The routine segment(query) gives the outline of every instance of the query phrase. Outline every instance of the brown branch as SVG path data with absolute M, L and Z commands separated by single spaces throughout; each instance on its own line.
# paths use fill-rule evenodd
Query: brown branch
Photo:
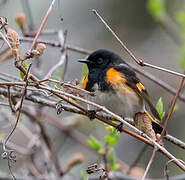
M 25 76 L 26 82 L 23 93 L 22 94 L 21 100 L 20 103 L 19 112 L 18 113 L 16 122 L 13 129 L 12 130 L 5 140 L 3 144 L 3 150 L 6 151 L 7 151 L 6 147 L 6 143 L 7 143 L 9 139 L 12 135 L 16 128 L 18 123 L 21 111 L 21 110 L 23 103 L 24 98 L 26 94 L 26 90 L 28 83 L 28 74 L 31 67 L 31 63 L 30 65 L 27 72 Z
M 130 63 L 128 63 L 135 71 L 147 78 L 151 80 L 157 84 L 161 87 L 168 91 L 170 93 L 174 95 L 176 94 L 176 90 L 175 88 L 171 86 L 167 83 L 156 77 L 150 73 L 146 71 L 145 71 L 138 67 Z M 184 102 L 185 102 L 185 96 L 184 96 L 181 94 L 179 94 L 179 98 L 178 96 L 179 100 L 180 100 Z
M 41 116 L 41 120 L 37 121 L 38 124 L 40 128 L 42 137 L 43 137 L 45 143 L 49 150 L 51 159 L 53 162 L 57 173 L 59 177 L 63 176 L 64 174 L 64 173 L 61 168 L 60 165 L 59 161 L 58 160 L 57 154 L 52 144 L 51 138 L 50 137 L 47 133 L 43 123 L 42 122 L 42 118 Z
M 177 76 L 185 77 L 185 74 L 182 74 L 168 69 L 164 68 L 154 65 L 147 63 L 140 59 L 136 58 L 136 57 L 132 51 L 127 48 L 127 47 L 120 39 L 116 34 L 105 21 L 95 9 L 92 10 L 92 11 L 101 21 L 105 26 L 112 34 L 125 50 L 137 64 L 141 66 L 145 66 L 160 70 L 166 72 L 170 73 Z
M 183 86 L 184 80 L 184 78 L 182 78 L 178 89 L 176 94 L 174 98 L 171 106 L 167 117 L 162 131 L 161 134 L 160 139 L 158 140 L 162 140 L 162 139 L 165 134 L 168 123 L 171 116 L 173 112 L 173 110 L 175 106 L 177 99 Z
M 33 102 L 41 104 L 45 106 L 51 107 L 55 109 L 56 107 L 57 101 L 53 101 L 45 98 L 33 95 L 26 95 L 25 98 L 26 99 Z M 168 134 L 164 137 L 167 141 L 169 141 L 178 146 L 184 149 L 185 149 L 185 143 L 178 139 Z M 88 115 L 84 112 L 79 110 L 73 106 L 68 105 L 66 104 L 62 104 L 63 109 L 66 111 L 79 114 L 86 115 Z M 102 114 L 101 116 L 108 121 L 112 120 L 116 120 L 115 118 L 111 116 L 106 114 Z M 21 94 L 16 92 L 12 90 L 11 92 L 12 96 L 20 98 L 21 96 Z M 4 95 L 5 96 L 7 96 L 7 90 L 5 89 L 1 89 L 0 87 L 0 93 Z M 126 118 L 126 121 L 134 126 L 134 123 L 132 121 L 128 121 Z
M 21 110 L 23 103 L 24 97 L 26 93 L 26 89 L 28 84 L 28 77 L 29 71 L 31 67 L 31 64 L 30 64 L 27 71 L 25 75 L 25 79 L 26 83 L 23 91 L 20 103 L 20 105 L 17 117 L 16 122 L 12 130 L 8 135 L 3 143 L 3 149 L 4 151 L 2 156 L 4 156 L 2 157 L 8 160 L 8 164 L 9 170 L 13 178 L 13 179 L 17 180 L 16 179 L 13 173 L 11 168 L 10 161 L 11 161 L 15 162 L 16 160 L 15 161 L 16 156 L 14 155 L 13 154 L 14 151 L 12 150 L 7 149 L 6 146 L 7 143 L 10 138 L 14 132 L 18 124 L 19 118 L 20 118 Z
M 15 108 L 12 103 L 10 92 L 10 86 L 8 86 L 8 99 L 9 105 L 13 113 L 14 111 L 15 113 Z
M 159 140 L 158 138 L 159 143 L 163 138 L 166 132 L 166 129 L 171 116 L 173 112 L 173 110 L 175 106 L 177 99 L 183 86 L 184 81 L 184 77 L 182 77 L 179 87 L 176 94 L 174 98 L 171 106 L 167 117 L 162 131 Z M 155 156 L 157 151 L 158 151 L 158 148 L 156 147 L 154 147 L 152 155 L 146 169 L 144 174 L 142 178 L 142 180 L 144 180 L 150 168 Z
M 37 88 L 42 89 L 49 91 L 58 97 L 62 99 L 68 103 L 74 106 L 83 111 L 87 114 L 90 115 L 90 112 L 86 109 L 80 105 L 72 101 L 68 98 L 66 97 L 71 97 L 71 98 L 79 100 L 88 104 L 90 104 L 97 107 L 103 111 L 109 114 L 115 118 L 117 120 L 122 122 L 127 126 L 138 133 L 143 135 L 145 137 L 139 136 L 138 136 L 134 133 L 125 129 L 124 132 L 128 132 L 126 133 L 131 134 L 135 137 L 141 140 L 146 143 L 147 143 L 148 140 L 150 143 L 151 144 L 157 146 L 167 157 L 171 159 L 175 159 L 174 161 L 178 166 L 184 170 L 185 170 L 185 166 L 172 155 L 164 148 L 150 138 L 144 134 L 139 130 L 133 126 L 132 126 L 124 120 L 119 116 L 115 114 L 103 107 L 96 104 L 83 99 L 84 98 L 77 97 L 68 93 L 66 93 L 62 91 L 55 90 L 45 85 L 39 84 L 38 81 L 39 81 L 35 76 L 31 75 L 30 74 L 30 78 L 37 83 L 38 83 Z M 117 127 L 117 125 L 107 120 L 96 114 L 95 113 L 95 118 L 96 118 L 110 125 L 112 125 L 115 127 Z M 22 71 L 24 74 L 26 70 L 25 69 L 20 63 L 15 62 L 16 67 Z
M 153 161 L 155 157 L 156 153 L 158 150 L 158 148 L 156 147 L 154 147 L 153 152 L 150 159 L 146 169 L 142 178 L 142 180 L 145 180 L 146 176 L 147 175 Z
M 152 74 L 142 70 L 143 69 L 141 69 L 130 63 L 128 64 L 137 72 L 141 74 L 147 78 L 158 84 L 158 85 L 166 90 L 172 94 L 176 95 L 176 89 L 171 86 L 164 81 L 160 80 L 162 79 L 157 78 L 153 75 Z M 91 51 L 86 49 L 81 48 L 69 45 L 66 45 L 66 49 L 69 50 L 79 53 L 87 55 L 91 53 Z M 41 39 L 39 39 L 38 38 L 37 43 L 42 43 L 52 46 L 57 47 L 61 47 L 61 46 L 60 42 L 54 41 L 45 40 Z M 33 38 L 30 38 L 20 37 L 20 41 L 24 41 L 31 42 L 33 41 Z M 182 95 L 180 95 L 179 98 L 181 100 L 184 102 L 185 102 L 185 97 Z
M 75 46 L 70 45 L 66 45 L 66 49 L 72 51 L 83 54 L 87 55 L 90 54 L 91 51 L 86 49 Z M 63 48 L 60 43 L 61 42 L 56 41 L 46 40 L 41 39 L 37 39 L 36 43 L 37 42 L 38 43 L 42 43 L 55 47 Z M 25 42 L 32 42 L 33 40 L 33 38 L 27 37 L 20 37 L 20 39 L 18 40 Z M 0 39 L 2 39 L 1 36 Z
M 52 9 L 55 2 L 55 0 L 52 0 L 52 1 L 48 10 L 45 15 L 43 20 L 40 26 L 34 39 L 29 50 L 30 54 L 31 53 L 35 45 L 35 43 L 36 43 L 39 36 L 41 32 L 44 27 L 45 24 Z

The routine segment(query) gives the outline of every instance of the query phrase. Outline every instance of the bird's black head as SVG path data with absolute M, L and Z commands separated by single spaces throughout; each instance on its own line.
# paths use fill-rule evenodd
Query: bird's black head
M 126 63 L 121 59 L 122 58 L 113 52 L 108 50 L 102 49 L 98 49 L 100 50 L 97 50 L 93 52 L 89 55 L 87 59 L 79 60 L 79 62 L 86 63 L 88 67 L 89 71 L 90 70 L 93 68 L 98 68 L 105 69 L 107 67 L 115 65 L 118 65 L 122 63 Z

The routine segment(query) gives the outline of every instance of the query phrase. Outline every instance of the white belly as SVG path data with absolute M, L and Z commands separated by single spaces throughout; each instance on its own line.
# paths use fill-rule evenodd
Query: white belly
M 140 100 L 136 94 L 135 92 L 130 92 L 132 91 L 125 90 L 124 95 L 118 92 L 117 94 L 111 92 L 109 93 L 104 93 L 97 91 L 96 92 L 97 95 L 94 97 L 92 97 L 88 100 L 90 100 L 97 103 L 98 104 L 104 106 L 108 109 L 116 114 L 120 115 L 120 116 L 129 118 L 133 118 L 136 113 L 139 112 L 144 112 L 145 109 L 143 100 Z M 91 110 L 97 109 L 91 106 L 88 108 Z

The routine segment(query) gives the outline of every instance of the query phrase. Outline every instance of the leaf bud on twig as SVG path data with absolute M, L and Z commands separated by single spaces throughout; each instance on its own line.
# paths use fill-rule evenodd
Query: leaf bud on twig
M 22 32 L 23 34 L 26 30 L 26 15 L 23 13 L 18 13 L 15 17 L 14 19 L 17 25 L 18 25 Z

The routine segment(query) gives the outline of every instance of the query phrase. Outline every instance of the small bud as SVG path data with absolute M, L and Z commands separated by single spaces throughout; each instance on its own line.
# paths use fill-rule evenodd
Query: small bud
M 18 33 L 14 30 L 10 28 L 8 28 L 7 35 L 7 37 L 12 48 L 13 49 L 18 49 L 19 47 L 19 38 Z
M 8 28 L 7 35 L 8 40 L 12 49 L 12 54 L 16 57 L 18 57 L 20 54 L 19 42 L 19 38 L 18 33 L 14 30 L 10 28 Z
M 18 13 L 14 19 L 16 23 L 24 34 L 25 31 L 26 29 L 26 15 L 23 13 Z
M 32 51 L 32 54 L 35 56 L 42 56 L 44 52 L 44 51 L 46 48 L 45 44 L 41 43 L 39 43 L 36 48 L 36 49 Z
M 82 163 L 84 160 L 84 155 L 81 153 L 76 153 L 76 155 L 75 153 L 69 161 L 66 168 L 65 172 L 68 172 L 75 166 Z

